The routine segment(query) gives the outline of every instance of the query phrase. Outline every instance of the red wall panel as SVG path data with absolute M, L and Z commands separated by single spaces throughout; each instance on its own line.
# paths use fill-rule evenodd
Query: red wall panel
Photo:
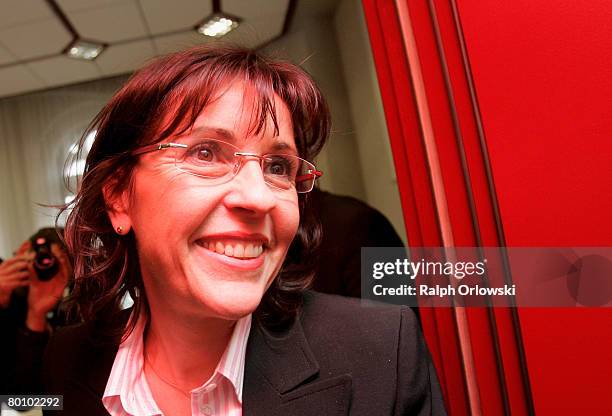
M 612 95 L 612 3 L 605 1 L 546 1 L 482 2 L 467 0 L 457 2 L 477 94 L 506 238 L 507 246 L 612 246 L 612 107 L 610 103 Z M 612 351 L 612 309 L 521 309 L 520 319 L 535 406 L 537 414 L 610 414 L 612 410 Z
M 395 158 L 410 246 L 442 243 L 460 246 L 479 244 L 486 246 L 612 246 L 612 223 L 608 218 L 612 205 L 612 115 L 608 101 L 612 94 L 611 70 L 612 34 L 607 28 L 612 18 L 612 5 L 602 1 L 576 3 L 552 1 L 480 2 L 473 0 L 363 0 Z M 422 312 L 424 331 L 436 362 L 450 414 L 612 414 L 610 394 L 612 365 L 612 310 L 579 308 L 567 309 L 464 309 L 467 325 L 453 310 L 425 308 Z M 433 196 L 444 187 L 444 203 Z M 436 162 L 431 165 L 430 152 L 434 141 Z M 466 350 L 475 366 L 465 365 Z M 422 90 L 427 102 L 417 97 Z

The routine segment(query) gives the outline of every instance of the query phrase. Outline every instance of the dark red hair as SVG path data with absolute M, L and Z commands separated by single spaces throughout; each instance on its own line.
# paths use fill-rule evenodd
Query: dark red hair
M 200 46 L 156 59 L 135 73 L 93 120 L 80 142 L 82 151 L 86 135 L 95 133 L 95 140 L 86 160 L 85 173 L 78 192 L 66 223 L 65 239 L 74 261 L 75 285 L 71 300 L 81 319 L 87 322 L 116 322 L 124 296 L 129 293 L 135 302 L 135 317 L 141 309 L 148 310 L 138 259 L 138 254 L 133 233 L 123 236 L 116 235 L 108 216 L 102 189 L 110 184 L 111 192 L 117 193 L 129 188 L 136 159 L 130 154 L 134 149 L 186 132 L 206 106 L 221 94 L 230 82 L 240 79 L 255 88 L 257 98 L 250 130 L 257 135 L 270 118 L 278 134 L 274 94 L 278 95 L 287 106 L 291 115 L 296 146 L 301 157 L 312 160 L 321 149 L 329 133 L 330 119 L 327 105 L 318 87 L 307 73 L 291 63 L 265 57 L 255 51 L 238 47 Z M 309 284 L 315 268 L 320 231 L 319 223 L 306 208 L 307 194 L 300 194 L 300 226 L 279 274 L 263 298 L 256 316 L 268 325 L 281 324 L 293 318 L 301 301 L 302 293 Z

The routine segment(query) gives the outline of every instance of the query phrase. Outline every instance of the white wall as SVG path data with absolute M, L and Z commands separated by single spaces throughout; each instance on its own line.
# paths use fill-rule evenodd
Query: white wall
M 71 144 L 78 140 L 88 124 L 126 78 L 120 77 L 14 97 L 0 100 L 0 201 L 0 257 L 7 258 L 31 235 L 39 228 L 53 226 L 57 209 L 43 206 L 62 204 L 68 192 L 64 184 L 63 175 L 64 164 Z

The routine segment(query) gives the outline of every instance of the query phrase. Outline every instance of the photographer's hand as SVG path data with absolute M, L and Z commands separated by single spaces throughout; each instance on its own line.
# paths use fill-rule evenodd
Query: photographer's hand
M 66 253 L 62 250 L 56 244 L 52 244 L 51 250 L 54 255 L 59 261 L 59 271 L 54 277 L 47 281 L 43 281 L 39 280 L 34 269 L 32 264 L 29 265 L 30 275 L 30 285 L 28 295 L 28 310 L 26 322 L 26 326 L 33 331 L 44 331 L 46 328 L 46 314 L 54 308 L 61 299 L 69 278 L 72 274 L 72 268 L 70 262 Z
M 14 289 L 29 285 L 28 259 L 26 255 L 21 254 L 8 259 L 0 264 L 0 308 L 6 308 L 9 304 L 11 295 Z

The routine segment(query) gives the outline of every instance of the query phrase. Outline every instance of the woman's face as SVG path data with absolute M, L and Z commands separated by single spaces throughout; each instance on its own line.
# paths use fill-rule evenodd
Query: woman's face
M 211 186 L 205 179 L 177 170 L 174 160 L 174 150 L 161 150 L 142 155 L 134 172 L 131 192 L 126 192 L 110 214 L 114 226 L 131 226 L 135 234 L 140 263 L 148 299 L 152 309 L 185 313 L 202 317 L 237 319 L 251 312 L 258 306 L 264 293 L 279 271 L 299 223 L 298 199 L 295 190 L 274 190 L 265 183 L 258 159 L 246 158 L 236 176 L 227 183 Z M 279 132 L 275 137 L 271 119 L 259 135 L 249 135 L 252 108 L 255 103 L 254 93 L 250 86 L 237 81 L 220 98 L 207 106 L 197 119 L 192 130 L 179 138 L 171 136 L 166 142 L 175 142 L 201 136 L 231 142 L 243 151 L 260 154 L 273 153 L 280 143 L 288 148 L 282 151 L 297 154 L 290 115 L 285 104 L 275 95 Z

